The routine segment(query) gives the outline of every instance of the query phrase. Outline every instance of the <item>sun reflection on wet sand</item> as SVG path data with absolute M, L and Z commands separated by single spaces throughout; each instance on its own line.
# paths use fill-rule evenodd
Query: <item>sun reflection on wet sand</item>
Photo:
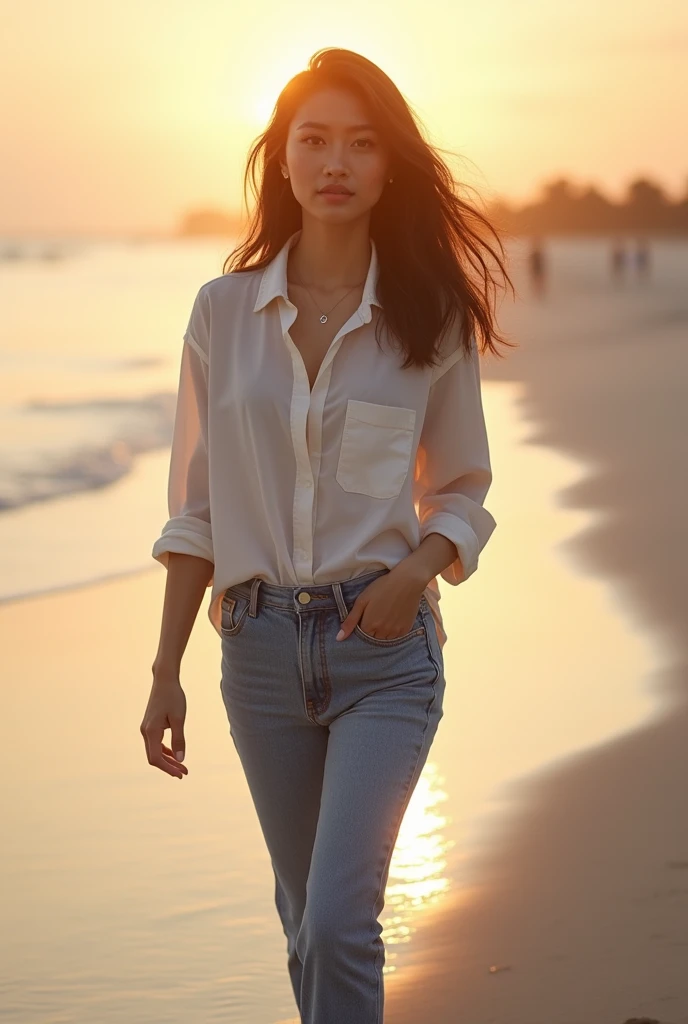
M 440 805 L 447 801 L 448 796 L 443 787 L 444 780 L 436 763 L 428 760 L 419 779 L 406 811 L 392 858 L 384 908 L 381 920 L 386 948 L 386 962 L 383 970 L 386 975 L 397 970 L 395 947 L 409 942 L 415 930 L 415 922 L 419 914 L 437 903 L 448 890 L 450 881 L 446 873 L 446 854 L 454 842 L 446 838 L 445 829 L 451 819 L 441 812 Z

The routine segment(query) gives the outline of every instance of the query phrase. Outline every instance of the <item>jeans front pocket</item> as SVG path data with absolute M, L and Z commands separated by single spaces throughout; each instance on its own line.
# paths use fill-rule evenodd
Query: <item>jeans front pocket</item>
M 357 623 L 354 628 L 354 633 L 363 640 L 372 645 L 384 647 L 395 646 L 406 642 L 415 637 L 424 636 L 426 633 L 426 626 L 423 612 L 425 599 L 425 595 L 422 595 L 415 621 L 411 629 L 406 633 L 398 637 L 386 638 L 381 638 L 373 636 L 363 631 Z
M 336 474 L 336 480 L 345 491 L 361 493 L 375 498 L 389 498 L 397 496 L 401 490 L 408 473 L 412 453 L 416 412 L 413 408 L 383 405 L 350 399 L 348 401 Z
M 227 591 L 223 597 L 221 605 L 221 630 L 222 636 L 228 637 L 237 635 L 243 627 L 250 607 L 250 601 L 248 597 Z

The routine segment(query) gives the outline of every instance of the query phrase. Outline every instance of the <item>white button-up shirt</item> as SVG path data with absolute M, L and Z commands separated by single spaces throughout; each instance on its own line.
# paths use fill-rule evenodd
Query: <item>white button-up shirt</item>
M 287 291 L 287 256 L 302 232 L 295 232 L 265 269 L 224 274 L 203 284 L 195 297 L 184 340 L 170 462 L 168 497 L 169 518 L 153 547 L 152 556 L 167 567 L 169 551 L 200 556 L 214 563 L 208 617 L 220 634 L 221 600 L 227 587 L 255 576 L 283 586 L 326 584 L 398 564 L 431 532 L 441 533 L 455 544 L 458 558 L 440 574 L 448 584 L 458 585 L 476 571 L 479 555 L 497 524 L 483 505 L 492 477 L 481 395 L 478 355 L 474 336 L 469 357 L 459 343 L 458 324 L 444 336 L 440 366 L 399 368 L 404 354 L 392 348 L 377 293 L 378 257 L 372 237 L 369 268 L 360 305 L 335 336 L 324 357 L 311 392 L 303 357 L 288 332 L 299 314 Z M 446 641 L 435 578 L 425 590 L 442 645 Z M 381 347 L 375 341 L 376 318 L 383 317 Z

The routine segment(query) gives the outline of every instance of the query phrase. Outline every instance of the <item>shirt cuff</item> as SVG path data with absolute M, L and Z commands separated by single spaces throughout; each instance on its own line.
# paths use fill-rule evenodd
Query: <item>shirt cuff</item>
M 480 520 L 477 532 L 469 522 L 459 516 L 446 512 L 438 513 L 424 523 L 421 532 L 421 541 L 429 534 L 434 532 L 444 536 L 456 545 L 458 557 L 439 574 L 448 583 L 455 586 L 467 580 L 476 570 L 478 566 L 479 555 L 496 526 L 496 522 L 489 512 L 481 506 L 476 506 L 474 513 Z
M 214 552 L 213 547 L 211 525 L 205 521 L 191 516 L 181 516 L 170 519 L 164 526 L 160 536 L 155 542 L 152 549 L 152 557 L 167 568 L 169 560 L 168 553 L 178 553 L 192 555 L 204 558 L 214 564 Z

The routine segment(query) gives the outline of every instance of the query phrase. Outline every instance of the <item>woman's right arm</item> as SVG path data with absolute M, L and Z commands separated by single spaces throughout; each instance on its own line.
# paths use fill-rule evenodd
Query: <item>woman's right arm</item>
M 213 564 L 202 557 L 170 552 L 168 563 L 159 647 L 152 667 L 153 681 L 148 702 L 140 728 L 143 738 L 149 763 L 172 775 L 180 778 L 189 771 L 182 763 L 186 748 L 184 725 L 186 713 L 186 698 L 180 682 L 181 661 L 205 591 L 213 572 Z M 165 729 L 171 729 L 170 746 L 163 742 Z
M 206 588 L 213 583 L 214 563 L 209 501 L 208 457 L 208 392 L 207 319 L 202 288 L 196 298 L 184 340 L 170 459 L 168 490 L 169 518 L 153 547 L 152 554 L 167 570 L 159 645 L 152 665 L 153 679 L 150 697 L 141 727 L 149 763 L 180 779 L 188 771 L 181 762 L 185 753 L 184 726 L 186 699 L 179 680 L 181 661 Z M 164 731 L 169 728 L 171 732 L 170 747 L 163 743 Z

